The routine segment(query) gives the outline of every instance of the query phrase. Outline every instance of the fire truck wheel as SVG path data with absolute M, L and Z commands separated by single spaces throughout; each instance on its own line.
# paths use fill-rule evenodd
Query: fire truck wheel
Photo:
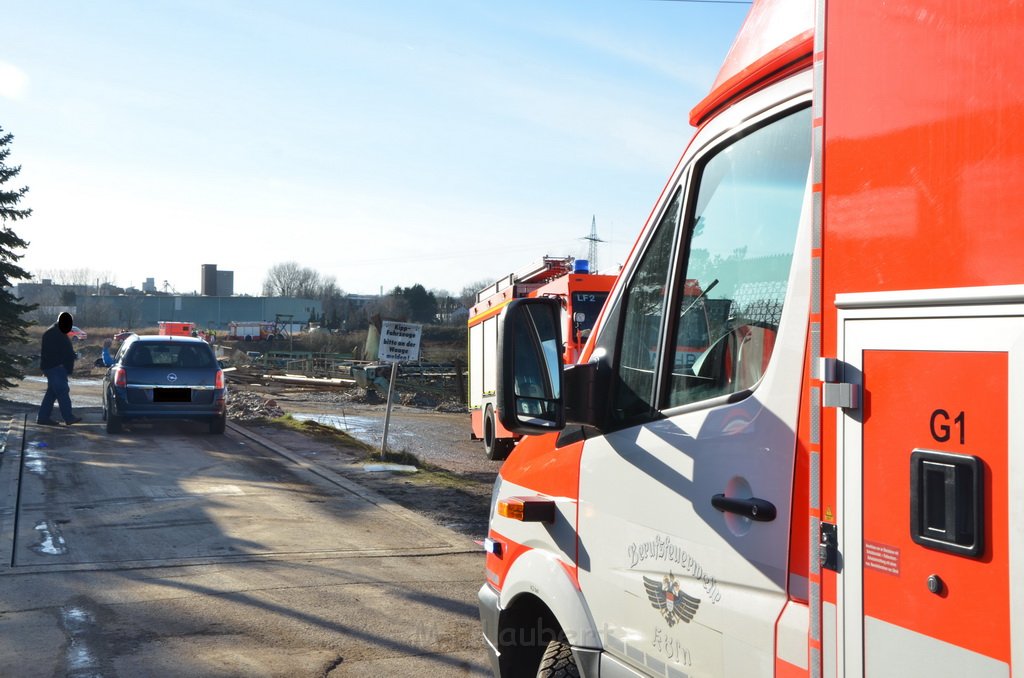
M 489 405 L 485 411 L 484 422 L 484 434 L 483 438 L 486 453 L 488 458 L 492 460 L 504 460 L 510 453 L 514 446 L 514 439 L 498 438 L 496 434 L 496 424 L 493 410 Z
M 569 644 L 554 639 L 548 644 L 541 661 L 537 674 L 537 678 L 578 678 L 580 675 Z

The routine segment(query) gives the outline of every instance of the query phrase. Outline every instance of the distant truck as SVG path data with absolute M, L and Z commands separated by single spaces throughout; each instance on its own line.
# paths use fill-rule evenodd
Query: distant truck
M 228 339 L 248 341 L 258 340 L 271 340 L 275 338 L 274 326 L 274 322 L 258 321 L 239 321 L 228 323 Z
M 167 321 L 158 321 L 159 329 L 158 334 L 164 336 L 195 336 L 198 331 L 195 323 L 189 322 Z
M 304 323 L 276 323 L 272 321 L 238 321 L 228 323 L 228 339 L 247 341 L 259 340 L 268 341 L 285 338 L 303 331 Z
M 588 262 L 570 257 L 546 257 L 528 269 L 510 274 L 477 293 L 475 305 L 471 308 L 468 322 L 469 336 L 469 402 L 471 418 L 472 439 L 482 439 L 488 459 L 499 460 L 506 458 L 519 436 L 505 429 L 498 419 L 495 398 L 497 383 L 498 327 L 500 312 L 511 300 L 527 297 L 554 297 L 560 300 L 563 308 L 561 333 L 564 338 L 563 359 L 568 364 L 576 361 L 614 283 L 616 276 L 589 274 Z

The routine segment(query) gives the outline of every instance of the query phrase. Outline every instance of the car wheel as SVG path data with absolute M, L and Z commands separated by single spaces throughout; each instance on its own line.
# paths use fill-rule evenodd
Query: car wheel
M 106 412 L 106 433 L 118 433 L 122 431 L 122 420 L 120 416 L 116 415 L 111 411 Z
M 210 420 L 209 427 L 209 432 L 212 434 L 224 434 L 226 429 L 226 416 L 221 416 Z

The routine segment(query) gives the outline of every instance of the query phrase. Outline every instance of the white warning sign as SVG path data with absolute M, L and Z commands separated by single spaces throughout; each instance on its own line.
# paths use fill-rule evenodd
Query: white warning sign
M 379 350 L 379 359 L 384 362 L 401 362 L 418 360 L 422 328 L 422 325 L 389 321 L 382 322 Z

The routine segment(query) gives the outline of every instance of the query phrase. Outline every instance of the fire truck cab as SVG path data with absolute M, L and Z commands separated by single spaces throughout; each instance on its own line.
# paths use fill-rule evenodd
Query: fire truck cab
M 498 413 L 495 396 L 497 374 L 498 338 L 497 329 L 502 311 L 511 300 L 529 297 L 558 299 L 561 305 L 559 323 L 564 340 L 561 345 L 565 363 L 575 363 L 597 320 L 615 280 L 615 276 L 589 273 L 589 262 L 568 257 L 545 256 L 539 261 L 504 277 L 476 294 L 476 302 L 470 310 L 468 321 L 468 371 L 471 438 L 483 441 L 486 455 L 493 460 L 505 459 L 521 436 L 502 427 Z
M 557 304 L 545 299 L 515 299 L 502 316 L 496 398 L 504 427 L 525 436 L 501 469 L 493 496 L 479 613 L 495 676 L 1009 676 L 1024 666 L 1024 465 L 1024 424 L 1018 416 L 1024 372 L 1024 271 L 1012 255 L 1024 207 L 1024 83 L 1024 5 L 933 0 L 756 0 L 710 93 L 690 113 L 695 133 L 640 234 L 578 364 L 563 364 Z M 677 357 L 687 322 L 698 311 L 706 316 L 707 340 L 692 360 Z

